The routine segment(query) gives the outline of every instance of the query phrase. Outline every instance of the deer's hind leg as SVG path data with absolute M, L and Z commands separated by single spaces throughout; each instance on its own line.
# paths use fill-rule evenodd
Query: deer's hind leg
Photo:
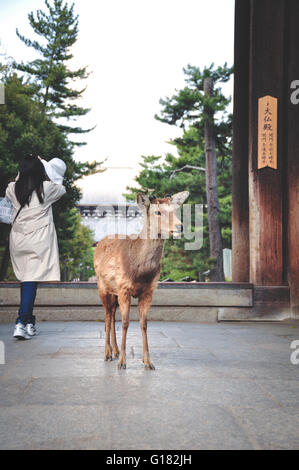
M 111 314 L 111 329 L 110 327 L 111 335 L 111 340 L 112 350 L 114 358 L 118 358 L 119 356 L 119 349 L 117 343 L 115 325 L 115 314 L 118 304 L 117 296 L 113 296 L 115 297 L 115 301 L 112 307 Z
M 122 321 L 122 338 L 121 349 L 119 357 L 118 366 L 119 369 L 126 369 L 126 340 L 127 332 L 129 325 L 130 300 L 131 300 L 130 296 L 124 293 L 120 293 L 118 297 L 118 300 L 121 313 Z
M 117 305 L 117 297 L 114 295 L 108 293 L 100 292 L 100 296 L 102 301 L 105 312 L 105 361 L 112 361 L 112 353 L 116 353 L 118 349 L 116 344 L 115 325 L 115 312 Z M 111 348 L 110 340 L 111 326 L 112 328 L 112 346 Z

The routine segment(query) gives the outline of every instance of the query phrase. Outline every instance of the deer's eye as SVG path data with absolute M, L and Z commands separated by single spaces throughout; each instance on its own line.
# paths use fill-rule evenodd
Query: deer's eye
M 159 211 L 155 211 L 155 215 L 161 215 L 161 212 Z

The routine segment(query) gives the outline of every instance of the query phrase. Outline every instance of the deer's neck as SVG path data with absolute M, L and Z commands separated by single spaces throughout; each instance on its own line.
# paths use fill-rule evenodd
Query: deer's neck
M 164 244 L 165 239 L 157 238 L 154 239 L 150 238 L 150 230 L 148 226 L 144 226 L 138 237 L 141 242 L 141 249 L 142 255 L 145 261 L 150 263 L 151 265 L 155 264 L 159 265 L 162 257 Z

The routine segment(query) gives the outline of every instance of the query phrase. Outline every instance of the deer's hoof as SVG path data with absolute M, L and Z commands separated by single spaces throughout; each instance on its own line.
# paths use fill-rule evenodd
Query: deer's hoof
M 126 369 L 126 363 L 118 363 L 118 368 L 119 370 L 124 369 Z
M 114 359 L 117 359 L 119 356 L 119 352 L 115 352 L 114 355 Z
M 107 362 L 108 361 L 112 361 L 112 356 L 105 356 L 105 361 Z
M 145 366 L 144 366 L 146 370 L 155 370 L 155 368 L 153 364 L 151 363 L 147 363 L 149 364 L 145 364 Z

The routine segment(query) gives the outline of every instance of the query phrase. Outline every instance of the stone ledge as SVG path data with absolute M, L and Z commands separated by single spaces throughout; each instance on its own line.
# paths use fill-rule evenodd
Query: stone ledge
M 167 321 L 209 323 L 225 321 L 283 321 L 289 319 L 295 319 L 288 309 L 260 308 L 228 308 L 206 307 L 152 306 L 149 312 L 148 317 L 149 321 Z M 104 310 L 102 306 L 95 307 L 91 306 L 71 306 L 53 307 L 37 306 L 34 311 L 38 321 L 104 321 Z M 13 323 L 16 319 L 18 307 L 7 306 L 5 307 L 0 307 L 0 323 Z M 130 313 L 130 320 L 135 321 L 139 320 L 139 314 L 136 306 L 132 306 Z M 120 312 L 117 308 L 116 317 L 117 321 L 121 320 Z
M 293 318 L 292 314 L 289 308 L 285 307 L 278 308 L 271 306 L 266 307 L 240 308 L 232 308 L 220 307 L 218 310 L 218 322 L 225 321 L 281 321 Z
M 170 289 L 174 288 L 187 289 L 243 289 L 252 289 L 254 284 L 242 282 L 238 283 L 228 282 L 162 282 L 158 282 L 157 289 Z M 39 288 L 61 288 L 92 289 L 97 288 L 97 282 L 87 282 L 83 281 L 77 282 L 58 282 L 54 281 L 52 282 L 43 282 L 39 284 Z M 0 280 L 0 288 L 13 288 L 21 286 L 19 282 L 9 281 L 5 282 Z
M 217 322 L 218 308 L 192 307 L 171 307 L 163 306 L 161 307 L 152 307 L 149 312 L 148 317 L 148 321 L 173 321 L 192 322 L 213 323 Z M 104 321 L 105 312 L 103 307 L 82 307 L 35 307 L 34 312 L 38 321 Z M 17 315 L 17 307 L 0 307 L 0 323 L 14 323 Z M 130 320 L 134 321 L 139 320 L 139 314 L 136 306 L 132 306 L 130 313 Z M 117 309 L 116 316 L 116 320 L 120 322 L 121 318 L 119 309 Z
M 253 302 L 252 287 L 248 284 L 243 285 L 227 283 L 181 283 L 166 283 L 161 287 L 162 282 L 154 293 L 153 302 L 153 306 L 177 306 L 216 307 L 220 306 L 235 307 L 247 307 L 252 306 Z M 93 283 L 68 283 L 67 288 L 64 282 L 60 284 L 56 283 L 51 284 L 47 283 L 38 288 L 35 306 L 91 306 L 98 307 L 101 303 L 96 286 L 97 285 Z M 0 283 L 0 306 L 19 306 L 19 283 Z M 132 305 L 137 305 L 137 299 L 132 299 Z

